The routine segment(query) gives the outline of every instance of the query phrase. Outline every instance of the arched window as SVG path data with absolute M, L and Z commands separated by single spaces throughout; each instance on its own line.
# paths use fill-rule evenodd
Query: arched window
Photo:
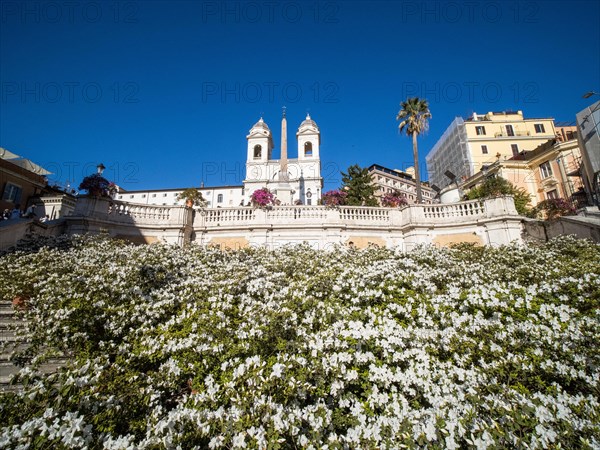
M 223 194 L 218 194 L 217 199 L 217 203 L 222 203 L 223 201 Z
M 255 145 L 254 150 L 254 159 L 260 159 L 262 154 L 262 149 L 261 145 Z
M 306 142 L 304 146 L 304 150 L 306 158 L 307 157 L 311 157 L 313 154 L 312 143 L 310 142 Z

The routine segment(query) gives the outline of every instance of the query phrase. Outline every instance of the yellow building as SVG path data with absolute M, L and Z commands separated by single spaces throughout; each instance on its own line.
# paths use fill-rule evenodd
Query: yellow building
M 453 175 L 459 180 L 464 180 L 476 174 L 484 166 L 492 164 L 498 160 L 506 160 L 527 151 L 531 151 L 557 136 L 553 118 L 524 118 L 522 111 L 505 111 L 503 112 L 489 112 L 484 115 L 474 114 L 466 119 L 456 118 L 435 145 L 426 158 L 430 182 L 440 187 L 448 186 L 452 181 L 448 175 Z
M 481 183 L 489 176 L 499 176 L 509 181 L 517 187 L 522 188 L 530 194 L 531 206 L 535 206 L 543 200 L 557 198 L 574 199 L 583 194 L 583 186 L 579 172 L 581 156 L 576 135 L 570 140 L 561 142 L 559 138 L 550 140 L 531 151 L 525 151 L 507 159 L 499 158 L 493 163 L 485 166 L 478 172 L 463 182 L 461 186 L 464 192 Z

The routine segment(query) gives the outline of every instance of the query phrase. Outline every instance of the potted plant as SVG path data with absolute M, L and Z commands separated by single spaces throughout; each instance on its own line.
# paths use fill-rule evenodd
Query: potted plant
M 274 194 L 270 192 L 268 188 L 264 187 L 253 192 L 251 196 L 251 201 L 252 205 L 256 207 L 265 208 L 274 204 L 275 200 Z
M 203 197 L 201 192 L 195 188 L 187 188 L 177 195 L 177 200 L 185 200 L 186 207 L 190 208 L 196 206 L 202 207 L 206 206 L 206 201 Z
M 30 298 L 28 295 L 22 294 L 14 297 L 12 301 L 12 305 L 15 310 L 24 311 L 22 310 L 27 310 L 29 307 L 29 302 Z
M 79 186 L 79 190 L 83 190 L 87 191 L 90 196 L 97 197 L 111 198 L 117 192 L 117 187 L 115 183 L 109 181 L 100 174 L 99 173 L 95 173 L 84 178 Z

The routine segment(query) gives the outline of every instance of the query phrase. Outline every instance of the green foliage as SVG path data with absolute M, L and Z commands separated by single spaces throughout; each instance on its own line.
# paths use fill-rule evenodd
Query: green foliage
M 190 201 L 194 206 L 198 206 L 202 207 L 206 206 L 206 201 L 203 197 L 202 193 L 198 189 L 194 188 L 187 188 L 177 195 L 177 200 L 181 200 Z
M 342 173 L 342 188 L 347 194 L 345 201 L 345 205 L 362 206 L 379 206 L 374 195 L 375 189 L 372 183 L 372 179 L 367 168 L 362 168 L 358 165 L 353 165 L 348 168 L 347 173 Z
M 39 246 L 2 256 L 4 270 L 0 274 L 0 296 L 6 300 L 22 294 L 29 298 L 25 324 L 31 345 L 27 367 L 16 378 L 25 388 L 0 395 L 0 441 L 2 448 L 310 448 L 597 448 L 600 434 L 600 355 L 596 347 L 600 337 L 600 245 L 567 237 L 538 246 L 482 247 L 462 244 L 450 249 L 419 247 L 407 254 L 387 248 L 316 250 L 304 245 L 270 251 L 260 248 L 225 252 L 197 247 L 134 246 L 104 238 L 73 238 L 69 245 Z M 35 370 L 37 362 L 58 349 L 71 355 L 68 365 L 52 376 Z
M 405 131 L 408 136 L 412 137 L 415 132 L 418 135 L 426 131 L 428 127 L 428 120 L 432 117 L 427 100 L 415 97 L 413 98 L 409 98 L 400 104 L 401 108 L 397 115 L 397 120 L 400 120 L 399 128 L 400 132 Z
M 468 199 L 470 200 L 496 197 L 505 195 L 509 195 L 513 197 L 517 212 L 521 215 L 526 215 L 529 213 L 530 195 L 522 188 L 517 188 L 507 180 L 498 176 L 486 178 L 482 184 L 474 187 L 466 194 Z

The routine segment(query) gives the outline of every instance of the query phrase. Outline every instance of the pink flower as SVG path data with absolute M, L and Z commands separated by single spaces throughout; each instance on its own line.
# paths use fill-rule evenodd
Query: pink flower
M 260 189 L 253 192 L 251 196 L 251 201 L 254 206 L 265 207 L 273 204 L 275 200 L 275 196 L 270 192 L 268 188 L 265 187 Z
M 329 206 L 335 206 L 344 205 L 347 196 L 346 192 L 339 190 L 333 190 L 323 193 L 322 198 L 322 204 Z
M 390 207 L 394 208 L 406 205 L 409 203 L 403 195 L 396 191 L 392 193 L 387 193 L 382 197 L 381 202 L 382 206 L 386 207 Z

